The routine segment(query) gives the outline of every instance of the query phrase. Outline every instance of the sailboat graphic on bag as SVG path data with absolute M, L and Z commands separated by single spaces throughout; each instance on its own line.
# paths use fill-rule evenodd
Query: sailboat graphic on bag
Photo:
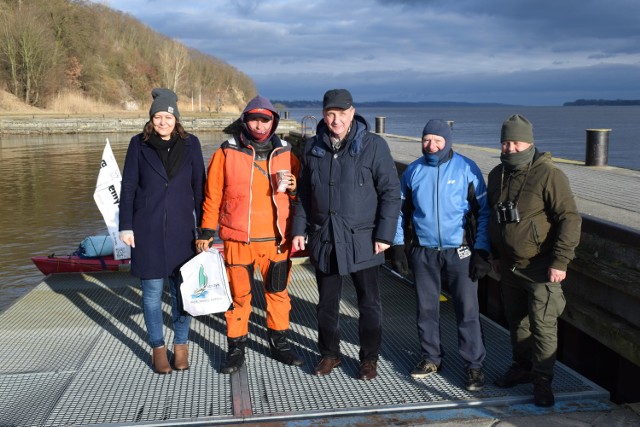
M 208 283 L 208 277 L 206 273 L 203 265 L 200 265 L 199 272 L 199 287 L 194 289 L 193 298 L 202 298 L 206 297 L 207 293 Z

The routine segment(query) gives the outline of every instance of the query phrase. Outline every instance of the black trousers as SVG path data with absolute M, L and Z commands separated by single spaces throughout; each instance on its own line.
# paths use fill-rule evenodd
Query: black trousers
M 377 360 L 382 338 L 382 309 L 378 284 L 378 266 L 374 266 L 350 274 L 356 290 L 359 315 L 359 325 L 358 330 L 360 345 L 359 357 L 360 361 L 371 360 Z M 340 304 L 343 281 L 342 275 L 332 272 L 337 271 L 337 267 L 329 274 L 316 270 L 316 277 L 319 295 L 319 302 L 317 306 L 318 336 L 318 347 L 322 357 L 340 357 L 340 343 L 341 337 L 339 320 Z

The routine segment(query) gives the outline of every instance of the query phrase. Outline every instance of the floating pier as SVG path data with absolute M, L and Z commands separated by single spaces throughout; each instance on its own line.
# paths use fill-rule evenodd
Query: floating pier
M 610 392 L 559 362 L 554 375 L 555 407 L 543 408 L 534 407 L 531 383 L 500 390 L 492 382 L 509 367 L 511 353 L 508 332 L 488 317 L 481 317 L 487 351 L 485 363 L 486 387 L 481 392 L 467 392 L 463 362 L 457 351 L 457 334 L 451 301 L 442 301 L 441 332 L 445 354 L 442 371 L 423 380 L 414 380 L 408 375 L 420 357 L 415 318 L 415 295 L 411 284 L 384 268 L 379 273 L 384 316 L 384 331 L 377 378 L 369 382 L 358 380 L 357 304 L 353 287 L 347 277 L 341 302 L 342 364 L 327 377 L 316 377 L 312 371 L 318 360 L 315 306 L 318 298 L 314 273 L 309 263 L 295 263 L 289 290 L 292 298 L 291 339 L 306 364 L 302 367 L 285 366 L 270 358 L 265 321 L 265 304 L 262 291 L 255 291 L 246 366 L 230 376 L 218 372 L 226 352 L 225 320 L 221 314 L 194 318 L 189 343 L 191 369 L 162 376 L 152 372 L 138 280 L 125 272 L 51 275 L 0 315 L 0 426 L 163 425 L 258 425 L 280 426 L 401 425 L 481 423 L 488 425 L 512 417 L 539 417 L 540 424 L 592 414 L 614 422 L 621 408 L 609 402 Z M 576 340 L 570 342 L 581 354 L 564 354 L 585 364 L 592 360 L 610 381 L 637 389 L 634 379 L 640 363 L 640 317 L 638 313 L 638 234 L 640 230 L 640 171 L 608 167 L 587 168 L 581 162 L 556 160 L 569 177 L 583 220 L 583 242 L 588 244 L 572 267 L 564 287 L 568 302 L 563 321 L 584 332 L 621 357 L 601 362 L 600 353 L 584 352 Z M 384 134 L 400 169 L 421 155 L 418 139 Z M 473 159 L 485 174 L 500 161 L 497 149 L 454 145 L 455 150 Z M 495 304 L 495 284 L 481 286 L 481 303 L 490 313 L 500 311 Z M 165 297 L 166 340 L 171 350 L 172 336 L 168 293 Z M 640 423 L 640 416 L 626 412 L 622 422 Z M 257 272 L 256 287 L 264 286 Z
M 556 367 L 554 385 L 557 407 L 545 409 L 532 406 L 532 384 L 501 390 L 492 383 L 511 364 L 508 332 L 484 316 L 482 320 L 487 349 L 485 364 L 487 385 L 480 393 L 465 390 L 465 370 L 457 349 L 457 335 L 451 301 L 441 302 L 443 347 L 446 353 L 441 372 L 422 380 L 413 380 L 408 374 L 420 357 L 416 328 L 414 291 L 411 285 L 382 268 L 380 284 L 384 314 L 384 334 L 377 379 L 365 382 L 358 379 L 357 303 L 352 284 L 346 279 L 341 306 L 342 364 L 326 377 L 316 377 L 312 371 L 318 360 L 315 306 L 318 298 L 313 269 L 307 262 L 294 265 L 289 291 L 292 299 L 291 339 L 306 363 L 301 368 L 283 365 L 269 357 L 263 292 L 253 292 L 255 307 L 251 320 L 246 366 L 230 376 L 218 372 L 226 351 L 225 321 L 222 315 L 194 317 L 189 344 L 191 369 L 160 376 L 151 370 L 150 350 L 146 340 L 139 281 L 127 273 L 53 274 L 0 315 L 0 426 L 136 425 L 205 425 L 271 422 L 291 423 L 314 419 L 316 425 L 349 417 L 363 417 L 375 425 L 387 424 L 389 419 L 464 419 L 497 416 L 498 412 L 539 415 L 546 413 L 612 410 L 608 392 L 560 363 Z M 169 295 L 165 292 L 165 325 L 170 325 Z M 165 336 L 170 350 L 173 337 L 170 327 Z M 255 285 L 263 287 L 259 273 Z

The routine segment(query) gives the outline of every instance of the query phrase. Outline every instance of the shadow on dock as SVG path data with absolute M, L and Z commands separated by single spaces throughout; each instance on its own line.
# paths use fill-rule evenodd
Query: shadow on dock
M 202 316 L 193 320 L 190 338 L 190 370 L 163 376 L 152 373 L 141 306 L 141 292 L 136 279 L 125 273 L 68 274 L 52 275 L 0 316 L 0 355 L 0 425 L 41 426 L 103 424 L 201 425 L 305 420 L 342 416 L 362 416 L 373 422 L 388 413 L 396 417 L 427 416 L 442 410 L 454 410 L 456 415 L 491 416 L 492 407 L 521 411 L 532 406 L 532 385 L 522 385 L 508 390 L 496 388 L 491 382 L 510 364 L 510 348 L 507 331 L 483 316 L 482 322 L 487 348 L 485 367 L 487 386 L 480 392 L 466 392 L 463 362 L 457 351 L 457 335 L 451 302 L 443 302 L 441 331 L 446 355 L 442 372 L 423 380 L 410 379 L 408 373 L 420 357 L 416 330 L 413 288 L 385 270 L 381 270 L 381 289 L 384 313 L 384 335 L 377 379 L 365 382 L 358 379 L 357 305 L 353 286 L 346 280 L 341 307 L 342 365 L 327 377 L 314 377 L 313 370 L 317 360 L 315 307 L 317 296 L 314 274 L 309 264 L 296 264 L 293 269 L 290 290 L 292 299 L 291 338 L 306 364 L 300 368 L 282 365 L 269 357 L 263 294 L 255 291 L 246 366 L 234 375 L 220 375 L 219 370 L 226 351 L 225 321 L 222 315 Z M 559 363 L 553 381 L 559 408 L 604 407 L 609 393 Z M 170 325 L 168 296 L 165 292 L 165 324 Z M 167 343 L 173 343 L 170 328 L 166 334 Z

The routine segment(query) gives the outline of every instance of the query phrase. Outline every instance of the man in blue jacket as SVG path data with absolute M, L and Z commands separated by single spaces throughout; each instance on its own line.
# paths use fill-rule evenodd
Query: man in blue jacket
M 316 376 L 328 375 L 340 362 L 339 306 L 342 287 L 342 276 L 350 274 L 356 289 L 359 312 L 360 368 L 359 379 L 368 380 L 377 377 L 377 363 L 382 333 L 382 311 L 377 279 L 379 266 L 384 262 L 384 252 L 392 244 L 400 207 L 400 198 L 398 174 L 388 146 L 384 139 L 370 132 L 364 118 L 356 114 L 351 94 L 345 88 L 326 91 L 323 102 L 323 120 L 318 124 L 316 136 L 307 141 L 302 154 L 296 206 L 292 230 L 294 248 L 301 251 L 308 245 L 311 263 L 315 266 L 319 297 L 317 308 L 319 336 L 318 341 L 321 359 L 315 370 Z
M 486 275 L 490 270 L 488 233 L 487 229 L 489 213 L 484 180 L 480 170 L 474 162 L 452 150 L 452 132 L 447 122 L 440 120 L 430 120 L 423 129 L 422 146 L 423 156 L 410 164 L 401 177 L 402 209 L 391 254 L 393 267 L 403 275 L 408 273 L 404 242 L 411 243 L 411 256 L 417 299 L 417 324 L 421 348 L 422 358 L 411 373 L 412 378 L 423 378 L 440 370 L 444 355 L 440 340 L 439 317 L 439 297 L 441 290 L 441 279 L 447 279 L 456 314 L 458 333 L 459 352 L 464 360 L 467 373 L 466 390 L 475 391 L 483 389 L 485 382 L 482 370 L 485 350 L 479 316 L 479 307 L 477 295 L 477 280 Z M 412 222 L 413 236 L 405 236 L 408 222 Z

